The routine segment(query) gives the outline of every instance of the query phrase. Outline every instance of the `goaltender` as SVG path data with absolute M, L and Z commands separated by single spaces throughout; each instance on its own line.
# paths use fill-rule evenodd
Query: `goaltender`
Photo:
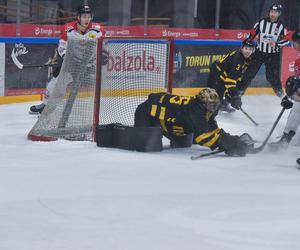
M 213 150 L 217 148 L 224 150 L 226 154 L 233 155 L 244 156 L 248 151 L 248 144 L 243 136 L 233 136 L 218 127 L 215 117 L 217 114 L 220 101 L 217 93 L 214 89 L 206 88 L 200 91 L 196 96 L 180 96 L 167 93 L 158 93 L 150 94 L 147 100 L 139 105 L 135 112 L 135 127 L 161 127 L 164 136 L 171 140 L 171 146 L 191 146 L 185 140 L 191 138 L 193 143 L 208 147 Z

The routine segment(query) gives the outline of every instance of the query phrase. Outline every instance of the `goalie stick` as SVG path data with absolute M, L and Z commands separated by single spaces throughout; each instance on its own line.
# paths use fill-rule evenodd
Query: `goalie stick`
M 34 65 L 25 65 L 20 62 L 17 58 L 14 52 L 15 51 L 12 51 L 11 56 L 12 59 L 14 63 L 19 69 L 28 68 L 34 68 L 45 67 L 49 67 L 54 66 L 59 64 L 50 64 Z
M 282 116 L 285 110 L 285 108 L 282 108 L 282 109 L 276 120 L 271 129 L 268 135 L 264 141 L 263 141 L 262 145 L 256 148 L 254 148 L 248 153 L 252 153 L 254 154 L 262 151 L 266 145 L 274 130 Z
M 251 151 L 251 148 L 254 148 L 254 144 L 258 142 L 260 142 L 259 141 L 252 138 L 249 134 L 245 133 L 243 134 L 239 137 L 244 139 L 243 140 L 247 145 L 248 146 L 250 151 Z M 222 149 L 220 149 L 207 153 L 201 154 L 194 156 L 190 156 L 191 160 L 194 160 L 202 158 L 224 152 L 226 150 Z

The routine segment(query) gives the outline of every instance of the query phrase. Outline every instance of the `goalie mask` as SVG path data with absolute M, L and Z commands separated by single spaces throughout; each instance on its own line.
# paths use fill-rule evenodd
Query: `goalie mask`
M 210 112 L 215 112 L 218 108 L 220 104 L 220 100 L 218 95 L 216 91 L 214 89 L 210 88 L 205 88 L 201 90 L 197 95 L 198 100 L 199 100 L 205 105 L 206 109 Z

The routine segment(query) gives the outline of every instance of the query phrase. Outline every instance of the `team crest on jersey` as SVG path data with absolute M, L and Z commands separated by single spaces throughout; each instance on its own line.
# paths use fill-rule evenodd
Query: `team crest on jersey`
M 91 34 L 88 35 L 88 37 L 93 39 L 96 38 L 96 34 L 91 33 Z

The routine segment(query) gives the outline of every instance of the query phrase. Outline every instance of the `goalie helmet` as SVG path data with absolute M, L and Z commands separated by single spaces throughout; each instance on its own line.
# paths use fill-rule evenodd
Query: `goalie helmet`
M 198 100 L 199 100 L 204 104 L 208 111 L 213 112 L 217 110 L 219 106 L 220 102 L 219 96 L 217 92 L 214 89 L 210 88 L 205 88 L 201 90 L 197 95 Z
M 299 97 L 300 95 L 300 76 L 298 75 L 293 75 L 288 78 L 286 82 L 286 92 L 287 96 L 292 97 L 296 92 Z
M 280 14 L 282 10 L 282 5 L 280 4 L 273 3 L 270 7 L 270 11 L 273 10 L 278 11 Z

